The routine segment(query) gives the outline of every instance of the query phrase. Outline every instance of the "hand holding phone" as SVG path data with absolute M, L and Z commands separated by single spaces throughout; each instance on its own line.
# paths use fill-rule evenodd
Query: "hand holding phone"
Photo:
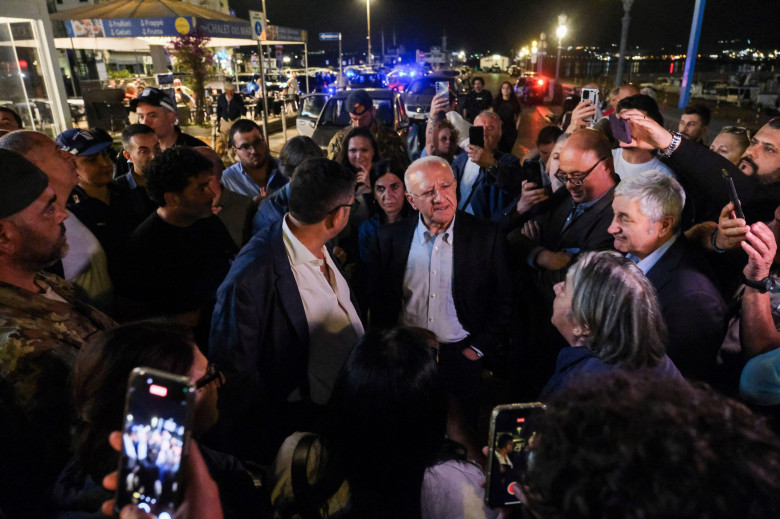
M 734 211 L 737 217 L 744 220 L 745 218 L 741 205 L 740 201 L 738 197 L 732 177 L 728 173 L 726 169 L 722 169 L 722 174 L 728 185 L 729 195 L 730 200 L 734 207 Z
M 125 419 L 122 437 L 115 509 L 117 513 L 126 505 L 131 504 L 146 512 L 154 514 L 160 519 L 172 517 L 182 498 L 182 460 L 187 451 L 193 415 L 195 389 L 188 378 L 144 367 L 134 368 L 129 378 L 125 408 Z
M 481 148 L 485 148 L 484 139 L 484 128 L 480 126 L 471 126 L 469 129 L 469 145 L 477 146 Z
M 441 96 L 447 99 L 447 109 L 449 106 L 449 82 L 445 81 L 438 81 L 435 83 L 436 91 L 436 96 Z M 434 114 L 438 119 L 442 119 L 446 116 L 443 110 L 440 110 Z M 433 112 L 433 106 L 431 111 Z
M 618 117 L 613 114 L 609 114 L 609 120 L 613 136 L 620 141 L 627 144 L 631 144 L 632 139 L 628 121 Z
M 591 101 L 592 105 L 596 107 L 596 111 L 594 115 L 590 116 L 582 120 L 592 126 L 597 121 L 601 118 L 601 108 L 600 93 L 598 89 L 593 89 L 583 88 L 582 91 L 582 101 Z

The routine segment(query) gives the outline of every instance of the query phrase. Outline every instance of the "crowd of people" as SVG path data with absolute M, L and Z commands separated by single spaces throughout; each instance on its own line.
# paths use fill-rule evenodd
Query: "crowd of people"
M 516 451 L 531 453 L 512 475 L 512 491 L 536 517 L 772 517 L 780 515 L 780 310 L 780 117 L 755 130 L 726 125 L 707 146 L 710 113 L 704 105 L 685 108 L 677 131 L 668 131 L 655 100 L 629 84 L 608 93 L 604 112 L 627 123 L 631 141 L 618 141 L 591 101 L 569 100 L 560 124 L 542 127 L 528 156 L 515 156 L 521 109 L 508 82 L 494 98 L 479 77 L 460 114 L 444 93 L 434 97 L 420 158 L 411 155 L 402 139 L 375 119 L 376 109 L 366 91 L 353 90 L 344 103 L 352 121 L 323 150 L 308 137 L 294 137 L 274 159 L 257 123 L 242 116 L 229 92 L 219 109 L 225 141 L 237 161 L 225 169 L 218 153 L 176 126 L 176 101 L 155 87 L 146 87 L 129 103 L 140 121 L 122 130 L 120 151 L 101 129 L 70 129 L 55 138 L 25 128 L 12 110 L 0 110 L 0 517 L 96 517 L 113 512 L 113 490 L 131 482 L 116 475 L 121 450 L 141 481 L 146 467 L 167 475 L 146 485 L 155 497 L 170 493 L 175 468 L 184 471 L 184 517 L 489 518 L 517 513 L 489 508 L 484 501 L 488 410 L 497 404 L 540 401 L 548 405 L 532 441 L 503 433 L 493 456 L 510 467 Z M 180 423 L 169 427 L 164 416 L 128 428 L 122 411 L 128 376 L 139 365 L 187 377 L 195 391 L 191 446 L 186 449 Z M 128 505 L 121 517 L 149 517 L 144 511 Z M 467 138 L 472 123 L 484 137 L 478 144 Z M 164 453 L 190 452 L 182 466 Z M 732 200 L 725 176 L 732 180 L 739 200 Z

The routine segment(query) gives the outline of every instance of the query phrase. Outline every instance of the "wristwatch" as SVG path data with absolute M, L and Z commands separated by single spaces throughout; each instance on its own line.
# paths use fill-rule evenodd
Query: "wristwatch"
M 769 276 L 757 281 L 751 280 L 745 277 L 743 272 L 742 276 L 742 280 L 743 284 L 747 286 L 755 289 L 762 293 L 772 292 L 773 293 L 780 292 L 780 287 L 778 287 L 776 281 L 773 277 Z
M 672 140 L 667 148 L 662 151 L 658 156 L 665 158 L 669 158 L 679 145 L 682 139 L 682 135 L 680 133 L 672 131 L 672 136 L 673 134 Z
M 496 161 L 489 167 L 486 170 L 487 173 L 494 177 L 496 176 L 496 173 L 499 167 L 499 163 L 498 160 L 494 160 Z

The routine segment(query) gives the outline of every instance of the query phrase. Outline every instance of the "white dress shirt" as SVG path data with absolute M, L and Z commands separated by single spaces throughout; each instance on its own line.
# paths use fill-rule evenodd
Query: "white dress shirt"
M 308 376 L 312 401 L 318 404 L 327 404 L 337 376 L 344 362 L 357 341 L 364 333 L 363 325 L 350 299 L 349 285 L 337 268 L 326 248 L 321 248 L 326 261 L 319 259 L 298 240 L 288 226 L 289 214 L 284 217 L 282 228 L 285 248 L 304 308 L 308 324 L 309 338 L 309 351 Z M 324 276 L 321 270 L 323 264 L 327 265 L 329 280 Z
M 446 343 L 458 342 L 468 337 L 468 333 L 462 326 L 457 317 L 452 290 L 453 270 L 453 240 L 454 218 L 447 229 L 436 236 L 428 231 L 420 216 L 412 242 L 405 270 L 403 285 L 403 301 L 401 324 L 425 328 L 435 333 L 439 342 Z

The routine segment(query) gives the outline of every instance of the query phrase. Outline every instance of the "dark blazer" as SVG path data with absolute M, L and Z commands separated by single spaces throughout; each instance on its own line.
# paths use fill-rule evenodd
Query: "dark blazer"
M 495 355 L 497 346 L 501 343 L 508 327 L 512 306 L 512 288 L 509 267 L 508 243 L 496 224 L 481 220 L 469 214 L 458 211 L 454 223 L 453 266 L 453 296 L 458 320 L 471 337 L 471 345 L 477 347 L 489 358 Z M 380 227 L 370 247 L 369 258 L 368 300 L 371 327 L 389 327 L 397 325 L 401 315 L 403 300 L 402 291 L 404 275 L 415 229 L 420 217 L 411 217 L 402 221 Z
M 647 277 L 655 288 L 663 317 L 668 329 L 667 354 L 686 378 L 710 381 L 715 367 L 716 356 L 725 335 L 727 321 L 726 306 L 718 289 L 713 282 L 706 259 L 698 248 L 681 235 L 676 241 L 647 273 Z
M 282 219 L 253 236 L 236 258 L 229 273 L 217 292 L 217 302 L 212 319 L 209 359 L 216 363 L 225 374 L 228 382 L 224 388 L 233 401 L 229 401 L 228 395 L 220 399 L 221 413 L 229 428 L 232 424 L 237 432 L 233 437 L 247 441 L 246 450 L 251 453 L 264 441 L 281 442 L 284 438 L 277 422 L 290 393 L 299 388 L 304 399 L 309 394 L 308 375 L 308 355 L 309 345 L 308 324 L 300 294 L 287 255 L 282 236 Z M 359 313 L 355 295 L 351 292 L 351 301 Z
M 550 200 L 549 210 L 533 219 L 540 225 L 541 233 L 539 241 L 530 240 L 523 235 L 520 228 L 509 233 L 509 241 L 518 260 L 527 265 L 529 255 L 535 247 L 541 246 L 551 251 L 557 252 L 571 250 L 582 252 L 598 250 L 608 250 L 613 247 L 614 239 L 607 230 L 613 218 L 612 205 L 615 185 L 606 194 L 572 223 L 566 230 L 561 230 L 573 207 L 571 196 L 565 187 L 559 188 Z M 553 296 L 552 289 L 553 285 L 564 280 L 567 268 L 556 271 L 548 271 L 544 269 L 537 269 L 534 274 L 535 283 L 542 293 L 551 301 Z

